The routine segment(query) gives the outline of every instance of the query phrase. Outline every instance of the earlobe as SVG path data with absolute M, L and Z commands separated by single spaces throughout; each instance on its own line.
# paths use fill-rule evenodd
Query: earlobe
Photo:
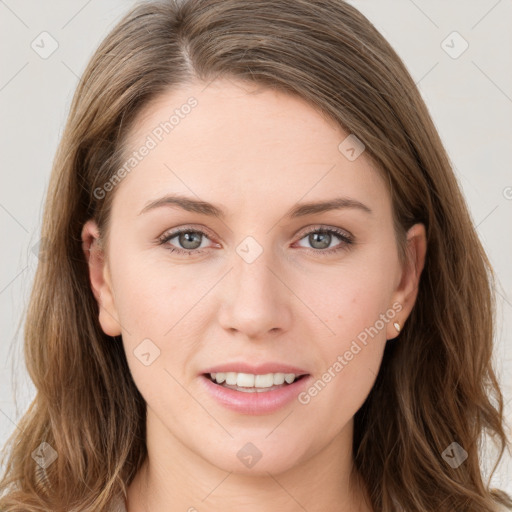
M 421 222 L 412 226 L 407 233 L 406 261 L 402 269 L 400 282 L 393 295 L 392 303 L 397 302 L 401 304 L 402 308 L 395 318 L 399 325 L 398 329 L 391 321 L 389 325 L 388 339 L 395 338 L 404 327 L 404 323 L 412 310 L 415 303 L 418 292 L 420 279 L 425 263 L 427 244 L 425 227 Z
M 120 322 L 117 319 L 117 314 L 111 282 L 104 252 L 101 243 L 100 233 L 96 221 L 90 220 L 84 224 L 81 235 L 82 241 L 82 246 L 86 260 L 88 264 L 90 284 L 94 296 L 99 306 L 99 321 L 103 331 L 108 335 L 113 336 L 117 336 L 121 334 Z

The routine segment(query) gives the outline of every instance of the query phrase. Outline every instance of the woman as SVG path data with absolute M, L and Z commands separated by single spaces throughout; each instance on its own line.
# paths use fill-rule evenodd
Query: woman
M 508 443 L 504 430 L 503 400 L 491 363 L 494 321 L 493 272 L 471 220 L 445 151 L 416 86 L 396 53 L 363 15 L 341 0 L 194 0 L 170 1 L 139 4 L 116 26 L 95 53 L 76 92 L 53 170 L 42 232 L 51 256 L 39 264 L 26 324 L 26 365 L 39 392 L 10 441 L 12 446 L 2 485 L 1 510 L 151 511 L 198 510 L 476 511 L 494 511 L 512 504 L 510 497 L 483 482 L 478 446 L 487 433 L 495 437 L 502 455 Z

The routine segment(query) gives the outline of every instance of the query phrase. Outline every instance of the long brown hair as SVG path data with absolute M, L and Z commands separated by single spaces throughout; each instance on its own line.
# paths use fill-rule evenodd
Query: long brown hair
M 80 236 L 83 223 L 93 217 L 105 234 L 114 190 L 101 197 L 95 191 L 109 181 L 123 163 L 126 137 L 142 109 L 161 94 L 198 78 L 206 82 L 224 76 L 256 83 L 299 96 L 364 143 L 367 155 L 389 183 L 397 242 L 403 257 L 406 230 L 418 221 L 426 224 L 428 252 L 416 303 L 404 329 L 386 349 L 378 379 L 362 408 L 356 413 L 353 449 L 355 467 L 364 480 L 375 511 L 494 511 L 497 502 L 512 506 L 512 501 L 503 491 L 493 490 L 483 481 L 479 448 L 488 434 L 499 447 L 498 463 L 508 446 L 503 415 L 503 399 L 491 362 L 495 321 L 494 273 L 475 230 L 445 150 L 415 83 L 391 46 L 361 13 L 341 0 L 172 0 L 140 4 L 125 16 L 100 45 L 86 69 L 75 94 L 54 163 L 44 214 L 42 232 L 48 256 L 39 262 L 27 314 L 25 330 L 25 359 L 38 393 L 3 450 L 9 454 L 0 489 L 1 511 L 106 511 L 122 495 L 145 459 L 145 403 L 131 378 L 120 337 L 111 338 L 100 329 L 97 303 L 92 293 Z M 467 460 L 455 469 L 441 455 L 455 441 L 468 453 Z M 56 459 L 43 470 L 35 461 L 34 452 Z

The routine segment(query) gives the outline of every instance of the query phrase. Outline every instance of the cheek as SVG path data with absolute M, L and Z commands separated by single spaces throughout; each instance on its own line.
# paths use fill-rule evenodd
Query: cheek
M 328 334 L 320 336 L 318 330 L 315 345 L 312 349 L 322 360 L 315 380 L 299 399 L 299 402 L 314 409 L 318 418 L 324 413 L 329 415 L 329 434 L 335 435 L 339 425 L 345 425 L 363 404 L 375 381 L 381 363 L 386 341 L 386 324 L 391 321 L 394 310 L 388 306 L 386 291 L 378 287 L 383 285 L 372 280 L 359 279 L 353 275 L 343 280 L 344 287 L 335 287 L 336 291 L 331 294 L 331 301 L 325 303 L 322 318 L 334 333 L 327 331 L 325 325 L 319 325 L 322 330 Z M 342 283 L 332 282 L 333 286 Z
M 373 262 L 360 260 L 360 264 L 341 268 L 331 274 L 328 286 L 309 295 L 312 301 L 311 306 L 314 311 L 322 313 L 318 315 L 324 323 L 318 323 L 316 351 L 320 351 L 325 374 L 324 380 L 332 393 L 345 402 L 353 400 L 356 405 L 367 395 L 378 372 L 386 341 L 387 327 L 395 316 L 396 312 L 391 303 L 393 287 L 392 279 L 391 264 L 375 258 Z
M 169 306 L 174 303 L 174 310 L 183 302 L 183 293 L 178 272 L 171 272 L 147 258 L 142 252 L 128 251 L 123 254 L 119 254 L 113 272 L 113 284 L 115 291 L 115 300 L 117 312 L 126 330 L 130 332 L 135 331 L 149 336 L 158 334 L 161 338 L 167 323 L 167 330 L 171 327 L 170 323 L 173 317 L 173 311 Z
M 200 275 L 190 264 L 184 268 L 174 267 L 161 258 L 155 258 L 140 251 L 137 255 L 134 251 L 128 258 L 119 253 L 113 276 L 117 314 L 123 328 L 123 342 L 129 366 L 134 379 L 143 395 L 155 396 L 153 387 L 160 377 L 161 381 L 175 384 L 172 375 L 181 383 L 185 377 L 185 369 L 190 367 L 190 361 L 200 348 L 200 343 L 203 338 L 207 320 L 204 299 L 212 285 L 212 275 Z
M 372 333 L 372 338 L 379 338 L 386 335 L 385 327 L 379 319 L 392 307 L 391 300 L 393 289 L 391 266 L 378 261 L 374 262 L 362 261 L 355 265 L 347 265 L 332 272 L 322 280 L 325 284 L 321 287 L 317 284 L 313 286 L 314 279 L 307 285 L 310 290 L 307 295 L 311 300 L 311 308 L 320 313 L 321 317 L 335 334 L 331 334 L 343 343 L 360 335 L 362 339 L 369 328 Z M 372 330 L 375 325 L 379 333 Z

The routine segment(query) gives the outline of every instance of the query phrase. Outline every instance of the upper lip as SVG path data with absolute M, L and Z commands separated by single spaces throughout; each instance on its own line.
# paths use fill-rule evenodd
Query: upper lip
M 253 374 L 258 375 L 262 375 L 270 373 L 283 373 L 288 374 L 292 373 L 297 376 L 309 374 L 308 372 L 300 368 L 283 363 L 275 362 L 269 362 L 256 365 L 251 365 L 244 362 L 233 362 L 229 363 L 226 363 L 209 368 L 201 373 L 216 373 L 221 372 L 225 373 L 229 372 Z

